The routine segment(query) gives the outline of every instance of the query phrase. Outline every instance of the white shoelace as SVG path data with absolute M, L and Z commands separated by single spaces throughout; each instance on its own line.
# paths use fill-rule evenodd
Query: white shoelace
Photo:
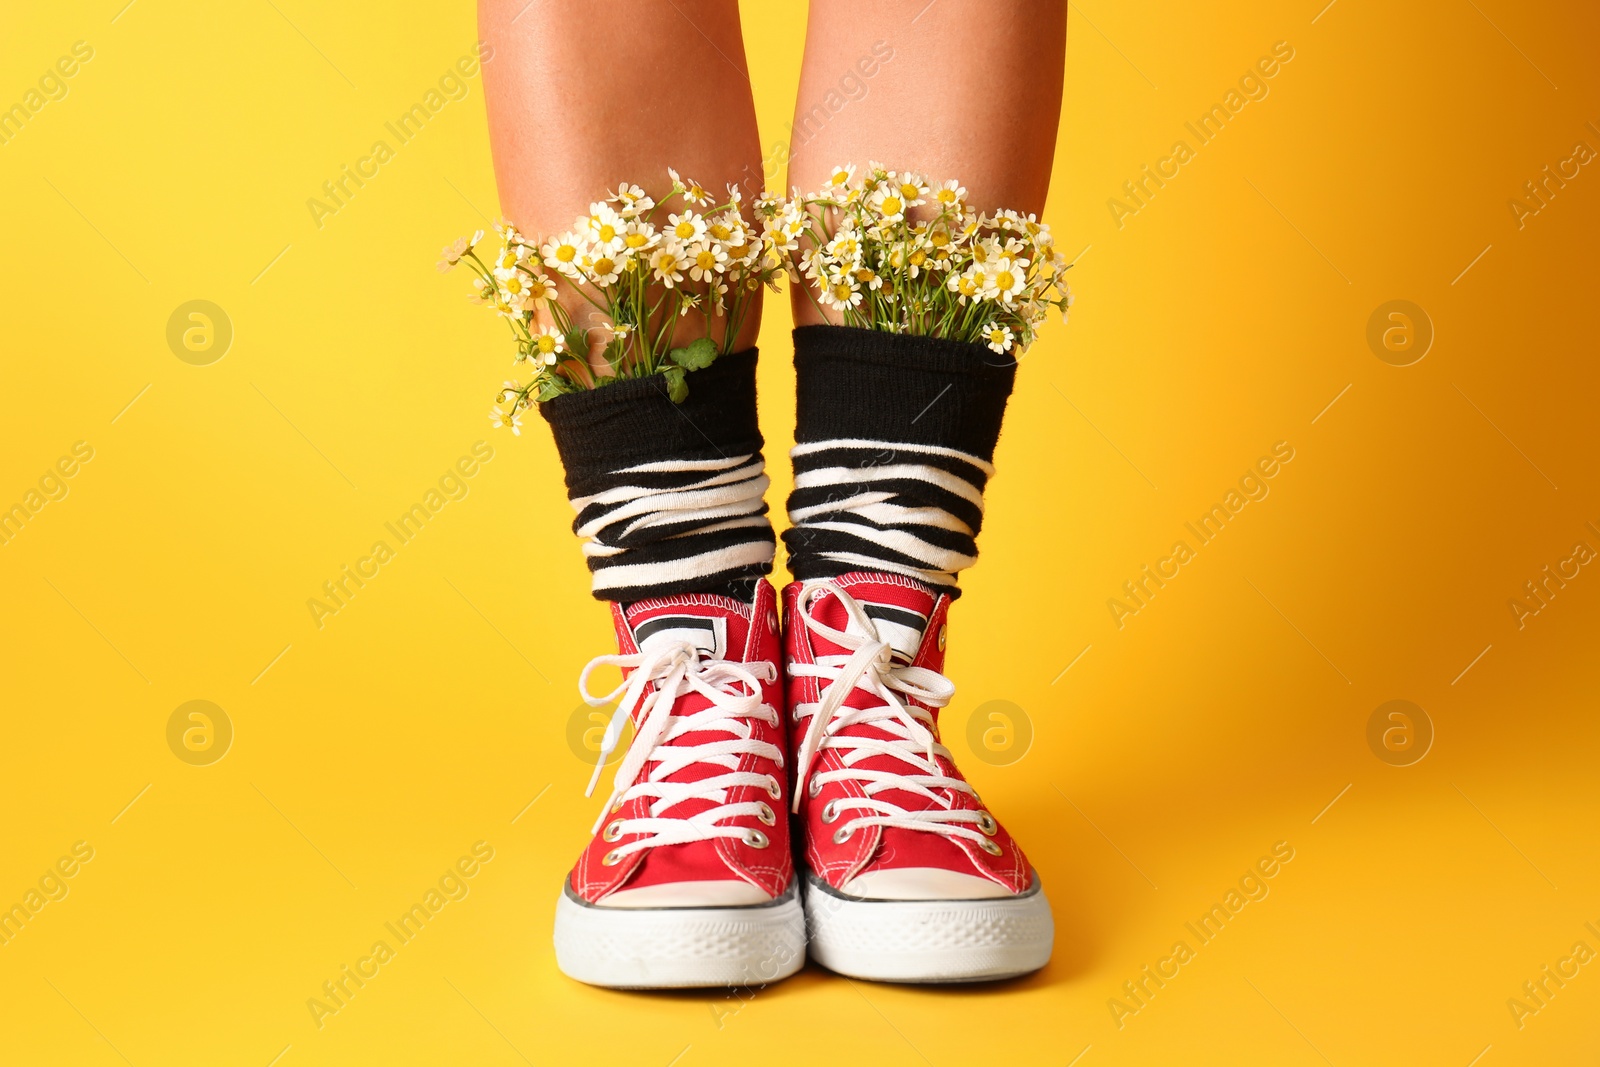
M 880 638 L 876 623 L 852 596 L 831 580 L 812 580 L 802 586 L 799 612 L 807 629 L 849 653 L 818 656 L 816 664 L 790 664 L 789 675 L 822 679 L 821 700 L 793 707 L 796 721 L 811 718 L 797 756 L 796 812 L 804 789 L 814 798 L 825 784 L 853 781 L 865 795 L 836 798 L 823 811 L 824 823 L 849 816 L 835 832 L 836 844 L 846 840 L 859 828 L 873 826 L 894 827 L 969 839 L 989 849 L 989 838 L 976 827 L 994 826 L 986 813 L 953 807 L 952 793 L 974 794 L 970 784 L 942 773 L 935 757 L 950 758 L 950 751 L 935 739 L 932 713 L 901 698 L 908 697 L 934 707 L 944 707 L 954 695 L 955 685 L 937 671 L 894 663 L 890 644 Z M 836 597 L 860 633 L 837 630 L 811 617 L 810 606 L 822 594 Z M 928 798 L 936 807 L 912 811 L 879 796 L 893 789 Z M 901 773 L 857 767 L 858 763 L 873 756 L 892 756 L 909 768 Z M 816 762 L 827 749 L 839 753 L 843 767 L 814 774 Z M 846 707 L 845 701 L 855 689 L 869 693 L 877 702 L 865 708 Z M 841 730 L 867 723 L 888 737 L 841 735 Z
M 579 691 L 586 703 L 597 708 L 622 698 L 603 736 L 599 758 L 585 795 L 592 795 L 605 764 L 618 745 L 624 727 L 637 708 L 636 735 L 615 776 L 612 792 L 593 828 L 598 834 L 609 813 L 622 803 L 640 797 L 654 797 L 647 818 L 618 819 L 606 828 L 606 840 L 613 843 L 625 835 L 643 835 L 608 852 L 608 865 L 629 854 L 656 846 L 722 838 L 739 838 L 757 848 L 765 836 L 746 828 L 720 825 L 723 819 L 754 815 L 770 825 L 773 809 L 762 801 L 726 802 L 730 790 L 743 786 L 759 787 L 775 799 L 781 794 L 780 783 L 771 775 L 736 770 L 742 756 L 755 755 L 783 766 L 783 754 L 775 745 L 753 738 L 752 719 L 779 726 L 779 713 L 761 700 L 760 682 L 776 680 L 776 667 L 770 663 L 748 664 L 702 657 L 699 648 L 687 641 L 663 642 L 646 653 L 595 656 L 579 676 Z M 604 664 L 635 670 L 609 694 L 597 697 L 587 690 L 590 672 Z M 725 767 L 726 772 L 691 782 L 670 782 L 665 779 L 698 762 Z M 673 714 L 678 698 L 692 692 L 701 694 L 712 703 L 705 710 L 686 715 Z M 715 806 L 688 817 L 671 817 L 669 809 L 689 799 L 710 800 Z M 689 745 L 676 742 L 687 733 L 720 733 L 731 735 L 725 739 Z

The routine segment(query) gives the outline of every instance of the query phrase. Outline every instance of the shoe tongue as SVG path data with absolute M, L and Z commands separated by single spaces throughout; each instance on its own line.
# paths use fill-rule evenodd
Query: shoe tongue
M 697 595 L 642 600 L 625 608 L 625 617 L 635 642 L 641 651 L 647 654 L 667 645 L 685 641 L 697 647 L 705 659 L 740 658 L 729 651 L 743 649 L 750 622 L 751 606 L 726 597 Z
M 925 633 L 929 617 L 936 602 L 936 596 L 930 588 L 912 579 L 868 573 L 851 573 L 835 579 L 836 583 L 856 600 L 876 628 L 878 638 L 889 644 L 896 659 L 907 665 L 915 658 Z M 851 634 L 869 637 L 837 600 L 830 598 L 818 605 L 817 612 L 822 622 Z

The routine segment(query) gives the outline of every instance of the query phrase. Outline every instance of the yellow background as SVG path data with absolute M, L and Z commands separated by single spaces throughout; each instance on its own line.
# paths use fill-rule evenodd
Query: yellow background
M 3 212 L 0 506 L 10 507 L 78 440 L 95 454 L 0 553 L 3 624 L 0 905 L 20 899 L 79 840 L 95 855 L 0 953 L 0 1061 L 9 1064 L 715 1064 L 751 1061 L 1512 1065 L 1592 1062 L 1600 1041 L 1600 963 L 1590 962 L 1519 1028 L 1506 1002 L 1600 927 L 1595 640 L 1600 580 L 1586 567 L 1520 630 L 1507 602 L 1581 540 L 1600 549 L 1592 318 L 1600 178 L 1588 164 L 1520 228 L 1507 202 L 1581 140 L 1600 150 L 1595 13 L 1585 5 L 1472 0 L 1387 4 L 1074 5 L 1066 93 L 1050 212 L 1080 298 L 1070 327 L 1052 326 L 1024 364 L 999 454 L 982 554 L 954 620 L 949 744 L 1041 869 L 1059 922 L 1055 961 L 1038 976 L 989 988 L 932 990 L 851 983 L 815 969 L 740 1001 L 709 992 L 635 996 L 580 987 L 556 971 L 549 936 L 556 891 L 594 815 L 567 732 L 578 668 L 612 642 L 605 612 L 589 599 L 548 433 L 494 434 L 484 414 L 511 356 L 503 326 L 465 301 L 465 278 L 433 273 L 438 246 L 492 218 L 496 205 L 478 77 L 319 229 L 305 206 L 474 45 L 472 6 L 96 0 L 6 7 L 0 105 L 18 100 L 80 39 L 95 54 L 0 152 Z M 1121 630 L 1105 606 L 1279 440 L 1295 460 Z M 469 486 L 320 630 L 305 606 L 480 439 L 495 450 Z M 479 840 L 495 850 L 469 887 L 319 1030 L 306 1005 Z M 1281 40 L 1294 60 L 1121 229 L 1106 205 Z M 805 12 L 788 2 L 745 5 L 764 143 L 787 137 Z M 762 405 L 779 504 L 792 416 L 786 315 L 774 309 L 763 330 Z M 1392 698 L 1424 708 L 1437 736 L 1421 763 L 1391 767 L 1367 747 L 1367 718 Z M 1367 317 L 1393 298 L 1423 307 L 1437 334 L 1424 360 L 1395 368 L 1368 349 Z M 167 348 L 167 318 L 193 298 L 225 308 L 235 337 L 221 361 L 194 367 Z M 167 747 L 168 717 L 195 698 L 221 706 L 236 734 L 221 762 L 191 767 Z M 1280 840 L 1295 856 L 1214 942 L 1199 948 L 1184 930 Z M 968 719 L 992 699 L 1019 706 L 1035 737 L 1021 760 L 990 766 L 969 750 Z M 1120 1029 L 1107 1002 L 1181 938 L 1197 955 Z M 930 82 L 924 97 L 850 103 L 915 112 L 960 89 Z

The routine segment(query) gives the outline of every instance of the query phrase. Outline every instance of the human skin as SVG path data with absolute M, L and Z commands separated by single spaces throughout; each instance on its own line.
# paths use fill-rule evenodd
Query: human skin
M 743 182 L 748 201 L 763 164 L 736 0 L 479 0 L 480 35 L 494 50 L 483 70 L 492 150 L 502 209 L 526 234 L 541 237 L 563 230 L 624 179 L 656 192 L 668 186 L 667 166 L 715 191 Z M 960 178 L 974 208 L 1042 213 L 1048 188 L 1061 103 L 1068 3 L 1060 0 L 811 0 L 795 124 L 881 41 L 894 48 L 893 60 L 878 65 L 865 98 L 852 101 L 790 146 L 788 185 L 817 189 L 837 164 L 876 161 L 932 179 Z M 796 285 L 790 296 L 797 326 L 827 321 Z M 761 319 L 758 305 L 744 319 L 734 348 L 753 346 Z M 596 311 L 568 290 L 560 300 L 579 323 Z M 698 328 L 684 323 L 684 340 Z M 596 351 L 590 361 L 606 370 Z
M 494 51 L 482 68 L 491 145 L 502 212 L 529 236 L 541 238 L 563 231 L 623 181 L 640 185 L 658 197 L 670 187 L 669 166 L 717 194 L 761 171 L 761 152 L 736 0 L 478 0 L 479 35 Z M 559 299 L 576 323 L 589 323 L 597 310 L 564 286 Z M 754 345 L 760 320 L 759 303 L 744 317 L 734 348 Z M 685 321 L 679 328 L 682 341 L 699 336 L 703 325 Z M 595 350 L 590 361 L 600 372 L 608 369 Z M 760 190 L 745 189 L 747 202 Z
M 821 187 L 836 165 L 879 161 L 891 169 L 915 172 L 931 180 L 960 179 L 974 208 L 1042 213 L 1048 189 L 1062 98 L 1068 2 L 1056 0 L 811 0 L 795 121 L 798 131 L 790 148 L 788 184 L 810 191 Z M 879 41 L 893 49 L 892 60 L 878 64 L 864 98 L 850 101 L 821 125 L 801 121 Z M 815 303 L 794 287 L 790 296 L 797 326 L 827 322 Z

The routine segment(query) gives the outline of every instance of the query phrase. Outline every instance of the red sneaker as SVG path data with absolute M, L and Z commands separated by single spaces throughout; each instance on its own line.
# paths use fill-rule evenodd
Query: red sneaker
M 554 937 L 558 965 L 570 978 L 615 989 L 763 984 L 794 973 L 805 963 L 804 921 L 793 869 L 785 802 L 786 744 L 781 717 L 778 622 L 772 586 L 763 581 L 752 605 L 714 594 L 677 596 L 613 606 L 620 654 L 596 657 L 585 669 L 578 685 L 587 702 L 598 707 L 622 697 L 605 737 L 590 791 L 631 717 L 636 736 L 617 770 L 612 794 L 558 901 Z M 620 666 L 624 682 L 603 698 L 588 694 L 589 672 L 602 665 Z
M 786 590 L 786 655 L 796 775 L 794 798 L 805 838 L 804 898 L 812 958 L 834 971 L 866 979 L 911 982 L 942 982 L 998 979 L 1034 971 L 1049 961 L 1055 932 L 1049 904 L 1022 850 L 983 805 L 939 741 L 937 711 L 953 697 L 954 685 L 941 674 L 949 600 L 910 578 L 858 571 L 835 579 L 795 583 Z

